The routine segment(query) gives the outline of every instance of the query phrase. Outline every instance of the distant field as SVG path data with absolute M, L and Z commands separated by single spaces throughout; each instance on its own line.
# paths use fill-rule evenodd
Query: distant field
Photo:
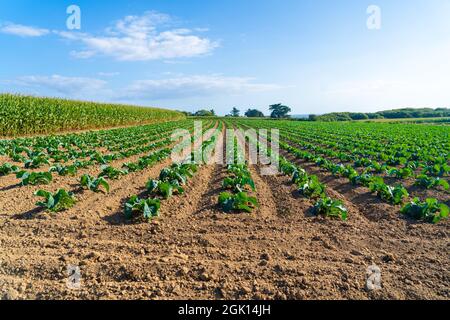
M 161 109 L 112 104 L 106 104 L 50 98 L 44 98 L 5 94 L 0 95 L 0 136 L 15 136 L 37 134 L 44 134 L 68 131 L 79 130 L 107 128 L 132 125 L 138 125 L 154 123 L 173 120 L 177 120 L 185 118 L 183 114 L 175 111 Z
M 390 119 L 382 119 L 362 120 L 357 120 L 360 122 L 398 122 L 419 123 L 446 123 L 450 122 L 450 118 L 448 117 L 436 117 L 434 118 L 410 118 Z

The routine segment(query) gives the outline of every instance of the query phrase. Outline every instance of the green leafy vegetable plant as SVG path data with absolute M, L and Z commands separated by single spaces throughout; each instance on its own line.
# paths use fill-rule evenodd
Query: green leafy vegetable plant
M 224 189 L 231 189 L 236 193 L 243 192 L 247 186 L 252 190 L 255 191 L 255 185 L 253 180 L 249 176 L 243 175 L 244 176 L 230 177 L 226 177 L 224 180 L 222 185 Z
M 394 187 L 385 184 L 382 178 L 377 178 L 374 182 L 370 184 L 370 188 L 371 192 L 375 192 L 381 199 L 385 201 L 395 205 L 402 204 L 405 198 L 407 198 L 409 195 L 408 191 L 402 185 L 398 185 Z
M 413 201 L 407 204 L 401 209 L 401 213 L 414 219 L 419 220 L 425 221 L 431 223 L 437 223 L 444 219 L 448 218 L 449 212 L 448 206 L 442 203 L 439 203 L 437 199 L 432 198 L 428 198 L 425 202 L 421 202 L 419 198 L 415 198 Z
M 329 217 L 335 218 L 339 218 L 344 221 L 348 219 L 348 211 L 343 204 L 343 202 L 339 200 L 334 200 L 328 197 L 326 197 L 319 200 L 315 205 L 313 209 L 314 214 L 319 215 L 323 215 Z
M 128 174 L 128 171 L 124 170 L 120 170 L 115 168 L 114 167 L 105 165 L 101 167 L 102 170 L 98 177 L 106 177 L 113 180 L 117 179 L 121 176 Z
M 320 182 L 317 176 L 309 176 L 308 180 L 305 182 L 299 185 L 299 192 L 305 197 L 314 199 L 315 198 L 319 198 L 325 196 L 325 190 L 326 188 L 324 184 L 320 183 Z
M 251 213 L 254 208 L 258 206 L 258 202 L 255 197 L 251 197 L 245 192 L 240 192 L 236 194 L 232 194 L 227 192 L 224 192 L 219 195 L 219 204 L 223 211 L 227 212 L 236 211 L 243 211 Z
M 51 183 L 53 179 L 52 174 L 49 172 L 33 172 L 21 171 L 16 174 L 16 178 L 21 179 L 21 184 L 22 186 L 31 185 L 47 185 Z
M 135 219 L 149 221 L 159 216 L 160 203 L 160 199 L 140 199 L 137 195 L 133 195 L 128 201 L 125 205 L 124 214 L 126 219 L 129 220 Z
M 56 166 L 52 166 L 49 171 L 52 172 L 56 172 L 61 176 L 74 176 L 77 174 L 78 170 L 76 165 L 64 166 L 57 164 Z
M 49 165 L 50 163 L 47 158 L 43 155 L 39 155 L 25 161 L 25 168 L 30 169 L 34 169 L 39 168 L 44 165 Z
M 8 175 L 12 173 L 17 173 L 19 169 L 17 166 L 9 164 L 10 163 L 4 163 L 4 164 L 0 166 L 0 176 L 4 176 Z
M 108 182 L 107 181 L 104 177 L 101 177 L 95 178 L 89 175 L 85 174 L 80 178 L 80 182 L 81 186 L 87 188 L 87 189 L 95 192 L 99 192 L 100 191 L 100 187 L 103 187 L 107 194 L 110 190 L 110 187 Z
M 414 173 L 413 170 L 407 167 L 401 169 L 393 168 L 388 171 L 388 175 L 398 177 L 396 178 L 403 179 L 413 176 Z
M 69 209 L 75 205 L 76 201 L 72 193 L 68 192 L 63 189 L 59 189 L 56 193 L 52 194 L 53 193 L 43 190 L 38 190 L 34 195 L 45 198 L 45 200 L 37 202 L 36 205 L 42 207 L 51 212 L 58 212 Z
M 171 181 L 173 182 L 166 181 L 154 180 L 150 180 L 146 185 L 147 190 L 151 193 L 161 195 L 164 199 L 168 199 L 173 196 L 174 193 L 180 194 L 184 193 L 184 189 L 180 186 L 178 181 L 177 180 Z
M 449 183 L 445 180 L 438 177 L 438 178 L 433 177 L 422 174 L 422 175 L 417 176 L 416 179 L 415 185 L 423 187 L 427 189 L 436 188 L 434 187 L 440 186 L 445 190 L 449 190 Z

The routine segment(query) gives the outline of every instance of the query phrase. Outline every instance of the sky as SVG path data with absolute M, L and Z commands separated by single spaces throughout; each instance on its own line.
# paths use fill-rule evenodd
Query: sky
M 254 107 L 266 113 L 270 104 L 281 103 L 290 106 L 294 114 L 317 114 L 342 111 L 368 112 L 405 107 L 450 107 L 450 0 L 282 0 L 95 0 L 50 1 L 2 0 L 0 4 L 0 92 L 5 92 L 160 107 L 193 112 L 200 109 L 215 109 L 218 114 L 227 114 L 234 106 L 243 111 Z M 80 9 L 80 19 L 69 9 L 74 5 Z

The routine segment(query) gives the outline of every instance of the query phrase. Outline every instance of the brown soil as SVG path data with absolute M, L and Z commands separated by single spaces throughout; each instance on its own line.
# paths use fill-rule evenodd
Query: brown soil
M 110 195 L 83 193 L 80 203 L 71 210 L 54 215 L 45 213 L 25 214 L 33 211 L 35 199 L 18 193 L 0 194 L 0 293 L 6 299 L 450 299 L 448 221 L 435 225 L 415 223 L 398 216 L 398 208 L 380 203 L 364 190 L 347 188 L 342 181 L 320 174 L 321 180 L 327 183 L 330 195 L 344 200 L 349 210 L 349 220 L 344 222 L 311 216 L 313 202 L 299 196 L 287 176 L 262 176 L 258 165 L 250 167 L 257 189 L 255 193 L 261 206 L 251 214 L 224 214 L 216 204 L 227 169 L 220 165 L 203 166 L 187 185 L 185 193 L 162 203 L 161 218 L 147 224 L 127 223 L 122 216 L 123 204 L 131 194 L 143 193 L 146 180 L 158 177 L 160 170 L 171 163 L 167 160 L 143 172 L 134 173 L 112 182 Z M 372 265 L 380 267 L 382 274 L 382 290 L 372 291 L 366 289 L 367 268 Z M 69 264 L 81 266 L 81 290 L 67 288 L 67 268 Z M 319 172 L 314 167 L 304 167 L 312 173 Z

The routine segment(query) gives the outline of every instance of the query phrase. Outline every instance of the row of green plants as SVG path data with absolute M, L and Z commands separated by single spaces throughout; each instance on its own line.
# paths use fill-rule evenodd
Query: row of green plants
M 218 203 L 222 210 L 227 213 L 234 212 L 244 212 L 251 213 L 258 205 L 257 198 L 249 195 L 250 191 L 256 191 L 254 182 L 248 169 L 247 164 L 240 164 L 237 163 L 233 164 L 229 164 L 227 169 L 228 175 L 224 180 L 222 184 L 222 189 L 227 190 L 219 194 Z
M 291 134 L 281 135 L 285 140 L 290 141 L 303 148 L 304 158 L 310 160 L 320 159 L 325 155 L 330 158 L 335 158 L 341 161 L 353 161 L 353 168 L 363 168 L 365 172 L 371 172 L 401 179 L 415 178 L 415 185 L 421 187 L 428 189 L 441 187 L 445 191 L 449 190 L 449 184 L 443 177 L 449 174 L 450 170 L 450 166 L 445 163 L 439 163 L 427 165 L 416 161 L 406 161 L 406 158 L 401 158 L 389 159 L 383 165 L 377 161 L 367 158 L 352 156 L 342 152 L 338 152 L 328 149 L 318 147 L 312 145 L 306 146 Z M 404 166 L 399 168 L 391 165 L 399 165 Z M 305 150 L 313 150 L 313 152 L 309 152 Z M 414 173 L 420 170 L 419 174 Z M 330 161 L 324 158 L 324 161 Z
M 124 215 L 126 220 L 140 222 L 147 222 L 155 218 L 159 217 L 161 202 L 170 198 L 184 193 L 186 184 L 198 171 L 200 167 L 206 163 L 208 159 L 204 156 L 200 162 L 195 162 L 196 158 L 194 154 L 197 150 L 195 150 L 183 163 L 175 163 L 168 167 L 161 170 L 158 179 L 149 179 L 145 186 L 148 196 L 145 198 L 141 198 L 137 195 L 131 196 L 124 206 Z M 208 150 L 216 144 L 218 136 L 215 134 L 201 145 L 200 150 Z M 201 138 L 201 136 L 194 136 L 190 142 L 194 144 L 196 140 Z M 219 132 L 223 125 L 220 122 L 218 130 Z
M 121 170 L 108 165 L 102 165 L 100 173 L 96 178 L 86 174 L 80 177 L 80 185 L 82 188 L 96 192 L 104 191 L 107 194 L 110 190 L 110 186 L 107 180 L 114 180 L 133 172 L 141 171 L 169 157 L 172 152 L 168 149 L 162 149 L 158 151 L 142 157 L 133 163 L 125 163 Z M 34 195 L 44 197 L 46 199 L 38 202 L 37 205 L 51 212 L 57 212 L 69 209 L 75 204 L 76 200 L 73 193 L 64 189 L 60 189 L 54 194 L 44 190 L 38 190 Z M 40 182 L 36 179 L 36 184 L 47 184 L 51 182 L 51 172 L 43 173 L 30 173 L 42 178 Z M 145 208 L 145 215 L 149 214 L 147 208 L 149 204 L 145 205 L 139 198 L 132 198 L 130 201 L 134 200 L 135 207 L 141 202 L 143 211 Z M 216 137 L 214 136 L 203 144 L 206 149 L 211 144 L 215 142 Z M 169 168 L 173 171 L 178 169 L 178 175 L 183 170 L 180 168 Z M 165 191 L 173 193 L 174 188 L 170 188 Z M 210 129 L 212 125 L 206 127 L 205 131 Z M 163 190 L 163 184 L 158 188 Z M 69 198 L 74 201 L 68 201 Z M 155 201 L 154 204 L 159 201 Z
M 35 192 L 35 196 L 43 197 L 44 200 L 37 202 L 36 205 L 43 208 L 48 211 L 53 213 L 62 211 L 72 208 L 76 203 L 76 199 L 73 192 L 64 189 L 60 189 L 54 193 L 42 189 Z M 81 176 L 79 182 L 81 188 L 95 192 L 102 192 L 106 193 L 110 192 L 110 187 L 109 180 L 115 180 L 129 173 L 127 170 L 122 170 L 109 166 L 102 166 L 102 171 L 97 177 L 93 177 L 87 174 Z M 141 158 L 138 162 L 141 166 L 139 170 L 143 170 L 167 158 L 170 154 L 170 149 L 164 149 Z M 44 173 L 35 173 L 42 179 L 41 183 L 48 184 L 51 180 L 51 175 L 48 171 Z
M 343 162 L 352 162 L 355 168 L 363 167 L 365 170 L 387 175 L 401 179 L 405 179 L 415 177 L 417 186 L 428 188 L 433 188 L 441 187 L 445 190 L 449 189 L 448 183 L 443 177 L 450 173 L 450 166 L 448 165 L 449 153 L 444 147 L 439 155 L 433 156 L 425 152 L 426 148 L 419 148 L 420 152 L 427 155 L 422 157 L 416 152 L 404 150 L 399 150 L 394 147 L 376 152 L 372 150 L 368 154 L 361 151 L 367 148 L 368 142 L 360 142 L 354 136 L 352 141 L 348 142 L 348 147 L 344 148 L 341 141 L 336 142 L 337 138 L 335 138 L 328 143 L 324 142 L 322 136 L 305 137 L 305 133 L 301 133 L 290 130 L 283 129 L 281 136 L 286 141 L 295 143 L 306 153 L 310 150 L 310 157 L 320 157 L 325 156 L 338 159 Z M 424 177 L 431 182 L 423 184 Z M 391 152 L 390 156 L 384 152 Z M 371 159 L 376 156 L 377 160 Z M 366 146 L 359 146 L 363 143 Z M 363 154 L 361 157 L 357 154 Z M 376 160 L 382 161 L 381 163 Z
M 62 176 L 69 175 L 73 176 L 77 174 L 78 169 L 88 167 L 97 164 L 103 165 L 115 160 L 125 159 L 138 154 L 145 153 L 163 146 L 169 143 L 171 131 L 167 131 L 162 134 L 147 140 L 144 144 L 137 144 L 132 148 L 113 153 L 104 154 L 96 150 L 90 150 L 87 152 L 72 153 L 71 157 L 67 154 L 63 162 L 76 159 L 72 163 L 64 165 L 60 163 L 55 163 L 48 171 L 55 172 Z M 26 152 L 29 158 L 23 158 L 24 166 L 25 169 L 36 169 L 50 164 L 50 156 L 41 151 L 43 149 L 38 149 L 31 151 L 30 149 L 21 147 L 21 152 Z M 0 176 L 4 176 L 12 173 L 16 173 L 17 165 L 12 165 L 8 163 L 5 163 L 0 166 Z M 19 155 L 18 148 L 13 148 L 14 151 L 17 157 Z M 79 159 L 89 157 L 89 160 L 82 161 Z M 167 129 L 171 130 L 174 128 L 170 127 Z M 154 141 L 160 139 L 162 141 Z M 22 159 L 15 159 L 19 161 Z
M 433 126 L 396 126 L 381 124 L 370 125 L 370 131 L 364 130 L 365 124 L 342 124 L 335 126 L 318 123 L 314 124 L 290 122 L 250 121 L 241 121 L 250 126 L 264 126 L 268 128 L 280 128 L 286 136 L 301 140 L 303 147 L 326 152 L 337 157 L 342 161 L 351 161 L 356 162 L 358 158 L 367 158 L 385 162 L 389 165 L 396 165 L 408 162 L 415 162 L 424 166 L 428 166 L 448 164 L 450 147 L 448 127 L 444 128 Z M 411 137 L 411 132 L 405 133 L 405 129 L 414 130 L 415 134 Z M 381 129 L 381 134 L 377 133 L 375 129 Z M 397 130 L 392 134 L 393 129 Z
M 321 215 L 333 218 L 339 218 L 344 221 L 348 219 L 348 211 L 343 202 L 340 200 L 333 199 L 327 195 L 325 185 L 319 181 L 319 178 L 315 175 L 310 175 L 303 169 L 288 161 L 284 157 L 280 156 L 279 160 L 280 164 L 280 171 L 284 174 L 291 177 L 291 180 L 297 187 L 298 192 L 303 196 L 314 201 L 313 213 L 316 215 Z
M 95 150 L 106 150 L 109 152 L 125 151 L 133 147 L 145 145 L 168 136 L 175 128 L 183 128 L 194 125 L 191 119 L 182 121 L 171 122 L 155 125 L 149 125 L 110 130 L 94 131 L 53 136 L 38 136 L 27 138 L 20 138 L 9 140 L 0 140 L 0 155 L 9 156 L 14 162 L 21 162 L 38 154 L 43 154 L 55 162 L 66 162 L 70 160 L 85 158 L 90 157 Z
M 88 161 L 76 161 L 72 164 L 67 166 L 60 164 L 52 165 L 47 172 L 36 172 L 23 170 L 19 170 L 19 167 L 8 163 L 3 164 L 0 168 L 0 175 L 4 176 L 15 172 L 17 178 L 21 180 L 21 185 L 32 185 L 49 184 L 53 181 L 52 177 L 52 173 L 56 173 L 60 176 L 76 176 L 80 168 L 85 169 L 96 164 L 102 164 L 102 170 L 109 176 L 115 172 L 108 173 L 106 169 L 111 167 L 106 164 L 112 161 L 120 159 L 117 157 L 110 157 L 98 155 L 98 158 L 92 158 Z M 124 167 L 130 167 L 132 171 L 136 171 L 139 169 L 143 169 L 148 162 L 147 157 L 142 157 L 137 164 L 129 163 L 124 164 Z M 157 143 L 153 143 L 147 146 L 140 148 L 140 151 L 146 151 L 146 152 L 160 148 L 170 143 L 169 139 Z M 34 169 L 39 167 L 36 160 L 36 164 L 35 166 L 25 166 L 29 169 Z M 39 160 L 39 164 L 49 164 L 48 161 L 43 161 Z M 35 158 L 35 160 L 40 159 L 42 158 Z
M 81 186 L 91 190 L 98 191 L 99 187 L 104 186 L 109 192 L 109 186 L 105 178 L 114 179 L 121 175 L 125 175 L 130 171 L 140 171 L 168 156 L 170 151 L 166 149 L 161 151 L 142 157 L 135 163 L 126 163 L 122 166 L 127 170 L 119 170 L 105 164 L 101 167 L 102 171 L 97 178 L 92 177 L 88 175 L 83 175 L 80 180 Z M 50 167 L 49 172 L 28 172 L 24 170 L 20 170 L 17 166 L 6 163 L 0 167 L 0 175 L 6 175 L 12 173 L 16 173 L 16 177 L 21 180 L 20 184 L 23 186 L 28 185 L 49 185 L 53 180 L 52 173 L 56 172 L 61 176 L 75 176 L 77 173 L 79 168 L 86 168 L 94 164 L 92 160 L 83 162 L 77 161 L 73 165 L 65 166 L 60 164 Z M 141 149 L 141 151 L 155 149 L 167 144 L 171 141 L 167 139 L 158 143 L 151 144 Z M 108 160 L 104 160 L 102 156 L 102 162 L 97 157 L 97 163 L 107 163 L 117 158 L 113 157 L 108 157 Z
M 448 217 L 448 207 L 444 204 L 433 198 L 428 199 L 424 202 L 417 198 L 408 203 L 410 195 L 404 186 L 400 184 L 393 186 L 386 184 L 383 178 L 375 175 L 371 172 L 365 171 L 361 174 L 356 171 L 354 167 L 350 165 L 336 164 L 320 156 L 315 155 L 308 152 L 291 146 L 284 142 L 280 142 L 280 147 L 298 158 L 312 162 L 322 168 L 326 169 L 334 175 L 340 177 L 340 176 L 348 178 L 350 183 L 367 187 L 381 199 L 389 204 L 402 206 L 401 213 L 419 220 L 436 223 Z M 322 187 L 317 183 L 319 179 L 314 179 L 303 188 L 299 192 L 314 195 L 320 193 Z M 433 185 L 438 184 L 445 188 L 447 187 L 445 181 L 439 178 L 433 178 L 421 176 L 416 182 L 416 184 L 429 185 Z M 424 204 L 431 203 L 436 204 L 433 206 Z M 422 210 L 418 210 L 419 203 Z M 309 185 L 315 186 L 311 189 Z
M 339 218 L 344 221 L 348 219 L 348 211 L 343 202 L 339 200 L 333 199 L 327 195 L 325 185 L 319 181 L 319 178 L 315 175 L 308 175 L 305 170 L 297 166 L 280 155 L 277 155 L 277 160 L 279 164 L 279 170 L 285 175 L 289 176 L 292 183 L 296 185 L 298 191 L 303 197 L 315 201 L 312 211 L 314 215 L 320 215 L 333 218 Z M 263 150 L 267 159 L 272 159 L 272 150 L 266 147 L 262 148 L 261 147 L 260 141 L 253 138 L 247 137 L 248 142 L 252 145 L 257 147 L 254 149 L 260 152 Z M 266 136 L 261 137 L 270 142 L 270 138 Z
M 238 138 L 233 136 L 234 137 L 227 137 L 227 139 L 233 138 L 233 149 L 226 149 L 229 154 L 225 155 L 228 162 L 232 161 L 227 166 L 227 171 L 228 175 L 224 179 L 222 183 L 222 188 L 224 191 L 219 194 L 218 201 L 219 207 L 226 213 L 238 213 L 243 212 L 250 213 L 259 205 L 256 197 L 250 195 L 250 192 L 256 192 L 256 187 L 248 167 L 248 163 L 245 159 L 244 152 Z M 228 122 L 227 127 L 230 125 Z
M 392 158 L 403 158 L 407 161 L 411 160 L 418 161 L 429 164 L 444 163 L 449 160 L 449 153 L 450 147 L 448 126 L 438 126 L 398 125 L 384 124 L 380 123 L 374 124 L 355 123 L 351 124 L 298 123 L 292 122 L 283 122 L 276 125 L 273 122 L 268 125 L 272 127 L 277 127 L 290 134 L 296 135 L 306 142 L 310 142 L 315 146 L 323 146 L 327 149 L 338 151 L 343 151 L 351 157 L 355 155 L 370 157 L 374 157 L 380 160 Z
M 337 176 L 347 177 L 352 184 L 368 187 L 371 192 L 376 194 L 380 199 L 392 205 L 402 205 L 401 213 L 416 219 L 436 223 L 448 217 L 448 208 L 445 204 L 441 203 L 436 199 L 431 198 L 426 201 L 432 201 L 438 204 L 438 208 L 444 208 L 442 209 L 434 210 L 430 207 L 426 210 L 422 211 L 422 215 L 420 216 L 411 211 L 409 204 L 405 204 L 408 200 L 410 196 L 407 190 L 403 185 L 399 184 L 392 186 L 385 183 L 383 178 L 371 174 L 366 172 L 361 174 L 357 173 L 351 166 L 336 165 L 322 158 L 315 161 L 317 165 L 331 172 Z M 289 152 L 302 159 L 302 152 L 297 149 L 285 144 L 281 143 L 279 144 Z M 434 218 L 430 220 L 429 216 L 432 214 Z

